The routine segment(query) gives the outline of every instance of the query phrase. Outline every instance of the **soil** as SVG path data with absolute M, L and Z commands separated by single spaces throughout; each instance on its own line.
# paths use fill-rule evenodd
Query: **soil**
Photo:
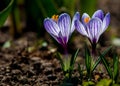
M 57 86 L 63 83 L 65 80 L 64 74 L 63 74 L 60 63 L 56 57 L 55 53 L 58 51 L 62 53 L 63 53 L 61 47 L 56 47 L 50 39 L 49 36 L 44 37 L 47 39 L 37 38 L 37 34 L 33 32 L 28 32 L 24 34 L 18 38 L 17 39 L 13 39 L 9 34 L 3 31 L 0 31 L 1 38 L 0 41 L 1 46 L 0 49 L 0 86 Z M 78 63 L 82 65 L 84 70 L 85 69 L 84 64 L 84 60 L 83 55 L 84 51 L 83 46 L 84 48 L 84 42 L 80 40 L 84 39 L 84 37 L 80 37 L 77 35 L 69 46 L 71 46 L 69 50 L 70 53 L 71 53 L 70 51 L 75 51 L 75 49 L 80 48 L 80 51 L 78 57 L 76 61 L 75 66 L 72 77 L 74 77 L 69 81 L 71 81 L 73 85 L 71 86 L 81 86 L 81 82 L 77 67 Z M 94 76 L 92 81 L 96 82 L 100 79 L 105 78 L 109 78 L 107 74 L 103 72 L 101 73 L 97 71 L 97 72 L 95 71 L 93 75 Z M 6 40 L 10 39 L 10 41 L 8 41 L 10 44 L 10 46 L 6 47 L 4 45 L 6 41 Z M 84 78 L 85 81 L 86 79 L 86 77 L 82 77 Z
M 49 86 L 56 85 L 60 84 L 63 79 L 63 74 L 61 70 L 61 66 L 60 66 L 58 61 L 55 57 L 54 53 L 56 50 L 55 48 L 51 49 L 49 49 L 47 45 L 47 47 L 40 46 L 42 45 L 36 46 L 36 44 L 35 44 L 37 40 L 36 38 L 36 34 L 31 32 L 27 33 L 29 34 L 26 34 L 22 37 L 15 40 L 11 42 L 11 46 L 7 48 L 0 47 L 0 86 Z M 1 32 L 2 38 L 0 41 L 1 45 L 4 43 L 6 38 L 9 37 L 8 35 Z

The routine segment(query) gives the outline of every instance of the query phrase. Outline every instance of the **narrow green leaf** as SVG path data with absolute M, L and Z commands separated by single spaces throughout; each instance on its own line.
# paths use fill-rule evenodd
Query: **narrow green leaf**
M 16 33 L 21 33 L 22 31 L 21 26 L 20 15 L 19 11 L 20 11 L 18 7 L 18 1 L 16 0 L 14 0 L 13 7 L 12 11 L 11 12 L 13 25 L 15 32 L 12 32 L 17 34 L 16 35 L 18 34 Z M 16 34 L 12 34 L 14 35 Z
M 7 7 L 3 9 L 0 13 L 0 27 L 3 25 L 10 12 L 12 8 L 12 5 L 14 0 L 9 0 L 9 2 L 8 6 L 5 6 Z
M 119 66 L 119 59 L 117 55 L 114 55 L 113 60 L 113 78 L 116 82 L 119 72 L 119 68 L 118 70 Z
M 105 56 L 109 51 L 112 47 L 111 45 L 110 47 L 109 47 L 103 52 L 102 53 L 103 56 Z
M 64 71 L 64 64 L 62 59 L 60 53 L 55 54 L 57 55 L 57 59 L 59 60 L 63 71 Z
M 97 66 L 100 62 L 101 60 L 100 56 L 99 55 L 98 59 L 92 67 L 91 71 L 93 72 Z M 112 46 L 108 47 L 102 54 L 104 57 L 112 47 Z
M 80 64 L 78 64 L 78 70 L 80 75 L 81 81 L 83 79 L 83 75 L 82 70 Z
M 108 73 L 111 79 L 113 78 L 112 72 L 109 66 L 107 61 L 101 53 L 100 56 L 100 57 Z
M 74 52 L 76 53 L 72 55 L 70 63 L 70 69 L 73 70 L 75 61 L 79 52 L 79 49 L 76 50 L 78 51 Z
M 90 74 L 91 68 L 91 58 L 89 49 L 86 47 L 85 48 L 85 61 L 86 67 L 88 74 Z
M 79 49 L 76 50 L 78 51 L 74 52 L 76 53 L 72 55 L 70 65 L 71 66 L 74 64 L 76 59 L 79 52 Z
M 92 67 L 91 71 L 92 73 L 100 62 L 101 60 L 100 56 L 98 59 Z
M 111 46 L 105 50 L 102 54 L 100 52 L 100 56 L 101 60 L 103 63 L 111 79 L 113 78 L 112 71 L 110 68 L 108 63 L 104 56 L 105 56 L 105 55 L 112 47 Z

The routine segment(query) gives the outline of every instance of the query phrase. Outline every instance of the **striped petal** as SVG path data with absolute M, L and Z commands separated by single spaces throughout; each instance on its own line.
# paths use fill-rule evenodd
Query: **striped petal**
M 71 35 L 72 33 L 75 29 L 75 20 L 79 20 L 80 19 L 80 15 L 79 12 L 76 12 L 72 20 L 71 29 L 70 33 L 71 31 Z
M 64 13 L 60 15 L 58 21 L 58 26 L 59 26 L 62 37 L 67 37 L 67 41 L 68 41 L 70 33 L 71 20 L 69 15 L 66 13 Z
M 59 42 L 64 48 L 66 46 L 68 41 L 67 38 L 68 37 L 64 37 L 61 36 L 57 37 L 58 44 Z M 62 33 L 58 34 L 61 35 L 61 34 Z
M 98 18 L 92 18 L 88 24 L 87 27 L 89 36 L 89 40 L 90 39 L 92 43 L 97 43 L 100 36 L 100 34 L 99 33 L 102 28 L 102 21 Z
M 44 26 L 47 32 L 51 35 L 58 36 L 58 35 L 60 31 L 60 30 L 57 24 L 51 19 L 50 18 L 46 18 L 44 21 Z
M 93 14 L 92 18 L 98 17 L 99 18 L 103 21 L 104 17 L 104 14 L 102 10 L 98 10 Z
M 78 32 L 83 35 L 88 37 L 88 35 L 86 31 L 86 29 L 82 23 L 78 20 L 75 21 L 75 26 Z
M 101 34 L 107 29 L 110 23 L 110 13 L 107 13 L 103 20 L 102 29 Z

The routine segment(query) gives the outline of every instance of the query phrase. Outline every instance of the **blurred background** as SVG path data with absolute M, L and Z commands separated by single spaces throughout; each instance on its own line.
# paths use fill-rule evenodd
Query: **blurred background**
M 56 81 L 60 84 L 63 79 L 63 74 L 60 66 L 59 63 L 56 58 L 54 58 L 57 51 L 61 53 L 61 54 L 65 52 L 64 51 L 62 47 L 54 40 L 52 40 L 52 38 L 45 30 L 43 24 L 44 19 L 47 17 L 52 17 L 52 15 L 56 14 L 58 15 L 65 12 L 69 14 L 72 18 L 75 12 L 78 11 L 80 12 L 80 17 L 85 12 L 89 14 L 91 16 L 96 10 L 101 9 L 103 10 L 105 14 L 109 11 L 111 15 L 111 19 L 110 24 L 108 28 L 101 36 L 98 44 L 97 45 L 97 50 L 101 52 L 108 48 L 108 46 L 113 46 L 111 50 L 106 57 L 110 57 L 111 58 L 107 58 L 107 60 L 112 68 L 116 65 L 113 65 L 114 61 L 112 60 L 116 53 L 117 52 L 120 58 L 120 0 L 0 0 L 0 82 L 0 86 L 17 86 L 15 85 L 23 86 L 47 86 L 47 84 L 51 86 L 56 86 L 59 84 L 53 85 L 50 83 L 56 83 Z M 72 34 L 71 40 L 69 40 L 68 49 L 69 47 L 68 52 L 70 55 L 79 48 L 80 50 L 76 63 L 79 63 L 81 67 L 79 73 L 80 71 L 80 76 L 78 76 L 78 71 L 76 70 L 78 65 L 76 64 L 75 66 L 74 75 L 72 74 L 74 76 L 71 80 L 75 80 L 76 85 L 79 80 L 81 84 L 83 81 L 87 81 L 87 77 L 86 76 L 87 72 L 85 71 L 84 60 L 85 54 L 84 56 L 85 42 L 91 50 L 90 46 L 91 47 L 89 40 L 85 37 L 81 35 L 76 31 Z M 95 76 L 91 79 L 94 83 L 95 83 L 101 79 L 105 78 L 109 78 L 105 71 L 101 72 L 94 71 L 93 75 Z M 118 81 L 120 84 L 120 78 L 119 76 Z M 111 83 L 112 81 L 111 80 L 106 83 Z M 81 79 L 81 74 L 84 75 Z M 41 83 L 44 83 L 44 85 L 41 85 Z M 88 82 L 88 84 L 93 82 Z M 120 63 L 120 59 L 119 57 L 119 61 Z M 99 70 L 101 71 L 101 67 Z M 119 74 L 120 76 L 120 72 L 119 70 Z M 79 77 L 78 79 L 76 78 Z M 6 83 L 8 84 L 3 84 Z M 28 85 L 31 84 L 33 85 Z
M 111 37 L 110 39 L 118 38 L 117 39 L 117 45 L 119 45 L 120 47 L 120 41 L 119 37 L 120 37 L 119 33 L 120 29 L 120 0 L 0 0 L 0 11 L 1 11 L 7 6 L 9 2 L 13 1 L 12 8 L 7 19 L 6 18 L 5 22 L 3 26 L 0 26 L 1 30 L 5 31 L 7 30 L 9 34 L 13 37 L 17 38 L 18 37 L 25 32 L 30 31 L 36 32 L 38 37 L 44 37 L 44 36 L 46 32 L 43 25 L 43 21 L 46 17 L 50 17 L 55 14 L 59 14 L 58 15 L 64 12 L 68 13 L 72 17 L 76 11 L 79 11 L 81 16 L 84 12 L 85 12 L 89 14 L 91 16 L 96 10 L 101 9 L 105 12 L 105 13 L 110 12 L 111 16 L 111 18 L 110 31 L 108 28 L 109 33 L 110 36 L 105 37 Z M 107 33 L 106 35 L 108 35 Z

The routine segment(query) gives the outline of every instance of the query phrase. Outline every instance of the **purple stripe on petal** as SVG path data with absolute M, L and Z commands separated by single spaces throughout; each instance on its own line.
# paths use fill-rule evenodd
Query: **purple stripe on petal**
M 68 43 L 67 38 L 68 37 L 57 37 L 57 39 L 58 43 L 62 45 L 63 47 L 67 46 L 67 41 Z
M 93 14 L 92 18 L 98 17 L 99 18 L 103 21 L 104 15 L 103 11 L 102 10 L 98 10 Z
M 96 44 L 98 40 L 100 36 L 100 34 L 99 33 L 102 28 L 102 21 L 98 18 L 92 18 L 88 24 L 87 27 L 88 30 L 89 28 L 89 33 L 90 33 L 89 37 L 92 43 L 95 42 Z M 95 41 L 96 39 L 96 43 Z
M 52 35 L 58 36 L 58 35 L 60 31 L 59 27 L 58 26 L 52 19 L 46 18 L 44 21 L 44 26 L 47 32 L 51 35 L 54 34 Z
M 64 43 L 63 45 L 63 39 L 62 41 L 61 37 L 57 37 L 57 39 L 58 43 L 62 45 L 63 47 Z
M 110 13 L 107 13 L 103 20 L 103 25 L 102 29 L 101 34 L 107 29 L 110 23 Z
M 66 46 L 68 41 L 68 37 L 63 37 L 64 43 L 64 48 Z
M 72 20 L 71 29 L 70 33 L 71 31 L 71 35 L 72 33 L 75 29 L 75 20 L 79 20 L 80 19 L 80 15 L 79 12 L 76 12 Z
M 66 13 L 64 13 L 60 15 L 58 21 L 58 25 L 60 29 L 62 36 L 65 37 L 65 36 L 69 37 L 70 33 L 70 29 L 71 21 L 70 16 Z
M 75 21 L 75 26 L 78 32 L 83 35 L 88 37 L 88 35 L 86 31 L 86 29 L 82 23 L 78 20 Z

